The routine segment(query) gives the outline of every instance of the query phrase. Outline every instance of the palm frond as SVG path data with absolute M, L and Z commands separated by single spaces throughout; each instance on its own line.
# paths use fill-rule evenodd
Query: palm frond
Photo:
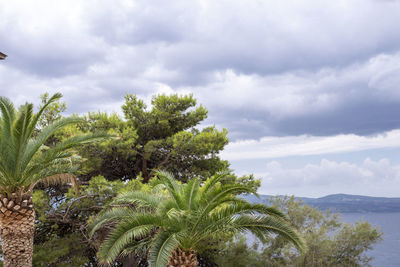
M 214 209 L 220 205 L 220 201 L 231 194 L 237 193 L 236 194 L 248 192 L 248 193 L 252 193 L 253 191 L 252 189 L 246 186 L 238 185 L 225 185 L 227 186 L 217 188 L 216 190 L 211 190 L 207 194 L 203 195 L 201 200 L 203 205 L 200 209 L 200 214 L 197 220 L 197 223 L 193 226 L 193 230 L 191 231 L 195 231 L 197 227 L 204 218 Z M 207 196 L 207 198 L 204 197 Z
M 108 237 L 107 237 L 99 251 L 98 255 L 102 262 L 108 263 L 112 263 L 124 248 L 131 243 L 133 239 L 145 237 L 146 235 L 150 234 L 152 230 L 161 225 L 163 218 L 154 216 L 150 214 L 140 214 L 131 218 L 131 220 L 125 220 L 118 224 Z
M 164 201 L 160 202 L 156 210 L 157 214 L 161 215 L 165 215 L 169 210 L 174 209 L 179 209 L 179 207 L 174 199 L 170 198 L 166 198 Z
M 149 249 L 152 242 L 152 239 L 149 237 L 145 238 L 140 240 L 141 241 L 136 241 L 136 240 L 132 242 L 128 245 L 122 250 L 121 255 L 122 257 L 131 255 L 132 254 L 147 254 L 147 252 Z
M 287 222 L 281 219 L 271 216 L 256 216 L 242 215 L 234 219 L 234 224 L 235 228 L 239 230 L 249 230 L 257 236 L 262 236 L 269 232 L 270 233 L 278 234 L 284 237 L 288 240 L 291 241 L 300 252 L 303 252 L 307 250 L 307 246 L 304 240 L 298 232 Z
M 262 204 L 253 204 L 246 201 L 243 201 L 238 199 L 236 199 L 240 201 L 235 201 L 228 205 L 223 206 L 218 209 L 213 210 L 211 213 L 212 217 L 213 215 L 220 216 L 217 214 L 226 214 L 237 215 L 241 214 L 262 215 L 267 215 L 276 217 L 285 220 L 287 220 L 287 216 L 276 208 L 274 207 L 269 207 Z
M 177 182 L 171 174 L 165 171 L 157 171 L 157 175 L 160 179 L 163 184 L 165 185 L 169 193 L 173 198 L 176 202 L 179 207 L 181 208 L 185 207 L 185 203 L 180 193 L 181 191 L 182 186 L 179 184 Z
M 11 101 L 7 98 L 3 97 L 0 97 L 0 109 L 2 114 L 1 118 L 1 122 L 2 138 L 0 138 L 4 141 L 1 143 L 5 143 L 5 140 L 10 140 L 12 131 L 12 125 L 14 122 L 15 118 L 15 114 L 16 112 L 14 106 Z
M 46 164 L 42 163 L 39 163 L 33 166 L 32 169 L 29 169 L 29 172 L 24 173 L 24 176 L 20 178 L 18 183 L 15 185 L 24 186 L 28 186 L 32 187 L 41 180 L 50 177 L 55 177 L 59 175 L 69 174 L 73 174 L 77 172 L 79 165 L 74 162 L 71 155 L 67 153 L 62 153 L 56 158 Z
M 136 206 L 138 208 L 145 207 L 149 207 L 155 209 L 163 199 L 164 198 L 160 195 L 152 195 L 148 193 L 140 191 L 134 191 L 126 193 L 120 195 L 113 200 L 110 204 L 111 205 L 116 205 L 127 204 Z
M 78 167 L 76 163 L 80 162 L 81 158 L 72 154 L 72 152 L 61 152 L 51 157 L 43 156 L 43 154 L 36 156 L 36 159 L 31 161 L 23 173 L 18 181 L 18 184 L 22 185 L 31 183 L 35 183 L 39 180 L 46 177 L 51 176 L 62 173 L 75 173 Z
M 231 185 L 227 185 L 219 187 L 214 188 L 208 191 L 208 193 L 202 195 L 202 199 L 200 199 L 200 201 L 205 202 L 209 202 L 211 198 L 212 201 L 217 201 L 228 195 L 232 194 L 237 195 L 241 194 L 246 193 L 256 194 L 256 192 L 251 188 L 247 186 L 243 185 L 229 184 Z
M 114 208 L 98 215 L 89 226 L 89 236 L 93 236 L 95 232 L 107 224 L 111 222 L 115 222 L 118 221 L 120 222 L 135 215 L 135 212 L 133 211 L 129 208 Z
M 164 267 L 168 265 L 169 258 L 174 250 L 178 247 L 179 243 L 176 237 L 176 234 L 170 234 L 166 232 L 160 231 L 156 236 L 150 249 L 149 254 L 149 265 L 152 267 Z
M 0 159 L 2 162 L 2 167 L 3 175 L 7 182 L 11 182 L 12 178 L 11 172 L 14 171 L 12 167 L 14 162 L 14 157 L 12 156 L 15 151 L 13 142 L 11 142 L 12 138 L 12 127 L 15 121 L 16 111 L 13 104 L 9 99 L 0 96 L 0 110 L 2 115 L 0 119 Z
M 188 209 L 193 209 L 196 202 L 197 195 L 199 190 L 200 181 L 198 179 L 192 178 L 185 187 L 183 191 L 183 194 L 184 202 L 187 206 Z
M 33 115 L 33 104 L 26 104 L 21 106 L 16 119 L 13 125 L 12 130 L 12 137 L 10 141 L 12 142 L 14 149 L 14 153 L 10 155 L 13 159 L 13 164 L 16 168 L 13 168 L 13 176 L 19 176 L 23 170 L 21 164 L 21 159 L 25 151 L 28 141 L 30 137 L 27 133 L 27 129 Z
M 180 186 L 174 178 L 170 173 L 162 170 L 160 170 L 156 172 L 156 174 L 162 182 L 168 189 L 172 191 L 179 192 L 180 188 Z
M 276 209 L 272 207 L 267 207 L 263 205 L 257 204 L 252 204 L 242 200 L 238 201 L 240 202 L 235 202 L 228 205 L 224 205 L 214 210 L 207 216 L 197 223 L 197 225 L 201 225 L 200 230 L 194 231 L 192 229 L 192 233 L 197 232 L 198 238 L 201 236 L 206 236 L 212 233 L 216 233 L 220 231 L 224 232 L 229 231 L 236 231 L 236 227 L 229 228 L 231 223 L 233 222 L 235 218 L 241 215 L 262 216 L 260 215 L 273 216 L 281 220 L 286 220 L 286 216 Z M 262 240 L 263 240 L 261 236 L 257 236 Z
M 34 116 L 30 123 L 28 128 L 27 133 L 31 136 L 35 129 L 38 123 L 41 116 L 48 106 L 63 97 L 61 93 L 57 93 L 48 99 L 48 100 L 39 110 Z
M 51 162 L 53 158 L 57 158 L 60 154 L 67 150 L 78 147 L 85 144 L 103 140 L 109 137 L 111 137 L 111 135 L 104 133 L 94 133 L 92 134 L 80 135 L 72 137 L 62 142 L 42 153 L 40 160 L 42 164 L 46 162 Z
M 28 165 L 32 158 L 38 151 L 49 137 L 59 130 L 71 124 L 82 122 L 82 119 L 77 117 L 71 117 L 67 118 L 64 118 L 60 119 L 53 123 L 47 126 L 40 132 L 36 138 L 30 140 L 27 146 L 26 151 L 22 159 L 21 167 L 24 168 Z
M 201 191 L 202 195 L 207 194 L 209 190 L 209 189 L 213 188 L 219 181 L 228 175 L 228 172 L 221 172 L 217 174 L 206 180 L 204 184 L 201 189 Z
M 86 143 L 104 140 L 106 138 L 110 135 L 103 133 L 94 133 L 96 134 L 91 134 L 76 136 L 70 138 L 43 152 L 38 159 L 31 159 L 27 166 L 24 166 L 25 172 L 20 175 L 20 184 L 34 183 L 49 176 L 70 172 L 74 173 L 78 167 L 75 163 L 73 154 L 70 152 L 64 152 L 66 151 Z M 51 170 L 51 175 L 49 172 Z

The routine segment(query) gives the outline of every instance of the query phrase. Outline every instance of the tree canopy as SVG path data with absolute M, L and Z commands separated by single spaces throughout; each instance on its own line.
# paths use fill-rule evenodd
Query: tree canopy
M 215 126 L 206 127 L 200 130 L 196 128 L 207 116 L 207 111 L 204 107 L 196 105 L 196 101 L 192 95 L 185 96 L 173 95 L 159 95 L 153 97 L 151 102 L 152 108 L 148 109 L 143 100 L 134 95 L 128 94 L 125 98 L 125 103 L 122 107 L 124 115 L 124 120 L 115 114 L 97 113 L 90 113 L 84 117 L 87 123 L 80 126 L 75 132 L 96 132 L 103 129 L 117 135 L 121 138 L 98 146 L 96 145 L 86 147 L 80 151 L 87 160 L 86 168 L 81 175 L 87 179 L 93 176 L 102 175 L 110 180 L 121 179 L 134 179 L 138 176 L 142 177 L 144 183 L 148 182 L 156 169 L 163 169 L 169 171 L 179 180 L 186 181 L 194 177 L 206 177 L 227 169 L 229 165 L 227 161 L 221 160 L 218 155 L 228 142 L 227 130 L 217 130 Z

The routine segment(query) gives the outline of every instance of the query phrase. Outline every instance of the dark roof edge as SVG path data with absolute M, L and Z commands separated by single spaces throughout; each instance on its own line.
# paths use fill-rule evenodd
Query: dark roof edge
M 7 55 L 1 52 L 0 53 L 0 60 L 4 59 L 8 56 Z

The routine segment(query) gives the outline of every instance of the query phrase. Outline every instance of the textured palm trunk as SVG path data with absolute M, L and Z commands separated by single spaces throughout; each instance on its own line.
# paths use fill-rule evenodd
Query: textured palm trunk
M 198 267 L 198 263 L 196 254 L 192 251 L 186 251 L 186 252 L 178 248 L 178 249 L 173 252 L 170 258 L 168 265 L 168 267 Z
M 4 259 L 3 263 L 4 267 L 31 267 L 32 265 L 33 246 L 34 228 L 34 223 L 35 215 L 31 196 L 21 196 L 17 197 L 15 193 L 10 197 L 5 197 L 0 195 L 0 234 L 2 242 L 2 247 Z

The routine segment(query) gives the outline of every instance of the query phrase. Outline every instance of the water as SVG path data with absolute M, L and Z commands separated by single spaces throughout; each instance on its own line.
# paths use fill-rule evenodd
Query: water
M 343 213 L 341 218 L 343 222 L 352 223 L 356 222 L 360 220 L 367 221 L 373 225 L 379 227 L 380 231 L 384 232 L 383 240 L 374 246 L 373 250 L 369 251 L 366 255 L 374 257 L 374 260 L 370 263 L 374 267 L 400 267 L 400 213 Z

